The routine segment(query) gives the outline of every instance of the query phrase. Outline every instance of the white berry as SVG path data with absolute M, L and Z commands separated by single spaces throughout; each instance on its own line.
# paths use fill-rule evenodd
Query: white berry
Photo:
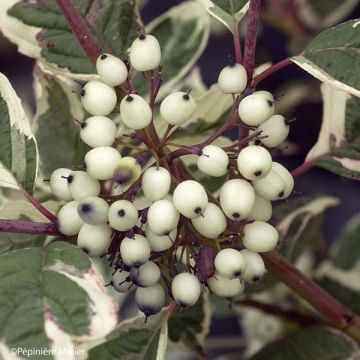
M 153 285 L 145 288 L 140 287 L 136 289 L 135 296 L 135 300 L 136 304 L 140 311 L 141 311 L 147 316 L 153 315 L 159 313 L 165 304 L 166 296 L 165 291 L 162 285 L 158 284 Z
M 176 275 L 173 279 L 171 288 L 173 297 L 176 302 L 181 306 L 191 306 L 195 304 L 198 300 L 200 296 L 201 291 L 201 287 L 200 282 L 196 276 L 192 274 L 188 273 L 181 273 Z
M 118 150 L 112 147 L 98 147 L 89 151 L 85 156 L 84 160 L 86 167 L 88 173 L 94 178 L 100 180 L 108 180 L 113 178 L 115 170 L 121 158 L 121 156 Z
M 100 77 L 101 81 L 110 86 L 114 87 L 120 85 L 126 81 L 128 74 L 128 70 L 124 62 L 120 59 L 112 55 L 108 54 L 103 54 L 98 57 L 96 64 L 96 70 Z
M 269 152 L 263 147 L 254 145 L 250 145 L 242 149 L 239 154 L 237 160 L 237 164 L 240 174 L 248 180 L 252 180 L 259 179 L 265 176 L 270 172 L 272 163 L 272 158 Z
M 73 199 L 68 187 L 67 178 L 72 172 L 72 170 L 71 169 L 63 168 L 59 168 L 54 171 L 53 171 L 51 175 L 49 184 L 52 192 L 57 198 L 62 200 L 69 201 Z
M 148 240 L 152 251 L 159 252 L 164 251 L 172 247 L 177 235 L 177 229 L 172 230 L 169 234 L 170 235 L 166 235 L 160 236 L 155 234 L 150 228 L 150 226 L 146 226 L 146 237 Z
M 160 65 L 161 57 L 161 51 L 160 46 L 158 40 L 154 36 L 150 35 L 140 35 L 139 38 L 135 39 L 131 46 L 130 51 L 130 62 L 133 68 L 138 71 L 147 71 L 152 70 L 156 68 Z
M 208 205 L 203 213 L 203 216 L 196 218 L 191 219 L 193 225 L 196 230 L 202 235 L 208 238 L 214 239 L 224 232 L 227 226 L 226 218 L 224 214 L 220 208 L 216 205 L 212 203 L 208 203 Z
M 93 196 L 98 196 L 100 192 L 100 183 L 86 172 L 82 171 L 73 171 L 67 178 L 68 186 L 70 193 L 75 200 L 80 200 L 86 197 Z
M 165 97 L 160 106 L 160 112 L 161 116 L 168 124 L 175 125 L 180 125 L 187 121 L 192 116 L 196 109 L 196 105 L 195 101 L 190 94 L 184 92 L 175 92 Z
M 153 232 L 157 235 L 163 236 L 168 234 L 176 228 L 178 224 L 180 215 L 178 211 L 172 202 L 168 200 L 164 199 L 163 200 L 159 200 L 153 203 L 149 208 L 147 216 L 148 225 Z
M 255 195 L 255 202 L 253 207 L 250 213 L 247 218 L 249 220 L 255 220 L 266 221 L 270 220 L 270 219 L 272 215 L 272 205 L 270 201 L 256 194 Z
M 247 249 L 244 249 L 239 252 L 242 254 L 245 264 L 245 269 L 243 273 L 242 274 L 242 279 L 247 282 L 251 282 L 260 280 L 264 275 L 266 271 L 264 262 L 261 256 L 256 252 L 251 251 Z
M 281 164 L 277 162 L 273 162 L 272 166 L 272 170 L 273 170 L 281 177 L 284 182 L 285 186 L 285 193 L 283 197 L 284 198 L 288 198 L 290 195 L 294 187 L 294 179 L 290 172 L 282 165 Z
M 85 84 L 81 92 L 81 101 L 82 105 L 87 112 L 92 115 L 99 115 L 106 116 L 112 112 L 117 102 L 117 98 L 115 90 L 111 87 L 100 81 L 96 80 L 92 80 Z
M 81 124 L 80 136 L 82 140 L 89 146 L 94 148 L 104 146 L 110 146 L 114 143 L 116 134 L 116 126 L 113 121 L 109 118 L 104 116 L 93 116 L 88 118 L 83 122 Z
M 274 115 L 264 122 L 258 127 L 257 131 L 261 131 L 261 136 L 265 136 L 260 140 L 264 145 L 270 148 L 276 147 L 283 143 L 286 139 L 289 133 L 290 129 L 289 125 L 286 123 L 286 119 L 281 115 Z
M 57 215 L 57 220 L 59 231 L 63 234 L 69 236 L 73 236 L 77 234 L 80 230 L 81 226 L 84 224 L 82 220 L 79 216 L 77 211 L 78 201 L 71 201 L 63 206 L 60 210 Z
M 218 80 L 218 84 L 220 88 L 224 93 L 229 94 L 238 94 L 242 93 L 245 89 L 247 84 L 247 73 L 245 67 L 240 64 L 236 64 L 228 66 L 222 69 L 219 75 Z
M 126 293 L 130 291 L 131 290 L 135 290 L 136 288 L 131 281 L 129 272 L 119 269 L 112 276 L 112 284 L 115 290 L 121 293 Z
M 120 254 L 124 264 L 130 267 L 134 266 L 138 266 L 145 263 L 150 257 L 150 246 L 147 240 L 144 236 L 135 233 L 134 238 L 129 238 L 127 237 L 123 239 L 120 245 Z
M 107 202 L 103 199 L 98 197 L 87 197 L 79 201 L 77 209 L 78 209 L 78 213 L 81 219 L 86 223 L 91 225 L 104 224 L 108 221 L 108 216 L 109 206 Z
M 146 287 L 151 286 L 158 282 L 160 279 L 161 274 L 160 269 L 158 265 L 151 261 L 147 261 L 139 267 L 135 267 L 131 268 L 130 275 L 130 277 L 133 283 L 138 286 L 142 287 Z
M 201 184 L 196 181 L 192 180 L 186 180 L 177 185 L 174 191 L 173 196 L 173 201 L 175 206 L 179 212 L 183 215 L 188 218 L 195 218 L 201 216 L 205 210 L 208 204 L 208 197 L 206 192 L 204 188 Z
M 236 278 L 232 279 L 225 277 L 218 273 L 215 273 L 212 277 L 207 280 L 207 284 L 212 293 L 217 296 L 226 298 L 231 299 L 236 296 L 242 294 L 244 290 L 244 286 L 243 282 Z
M 256 92 L 251 95 L 247 96 L 241 100 L 238 109 L 238 113 L 241 120 L 246 124 L 252 126 L 257 126 L 270 118 L 274 113 L 274 102 L 268 99 L 261 94 L 257 94 Z
M 219 251 L 216 256 L 214 262 L 215 268 L 218 273 L 228 278 L 235 278 L 240 276 L 244 270 L 245 263 L 243 258 L 241 254 L 238 250 L 230 248 L 226 248 Z
M 108 216 L 110 226 L 115 229 L 119 231 L 127 231 L 134 227 L 138 220 L 139 216 L 138 211 L 134 205 L 130 201 L 126 200 L 117 200 L 110 206 Z
M 255 192 L 262 197 L 270 201 L 278 200 L 284 198 L 285 192 L 285 184 L 280 175 L 273 170 L 271 170 L 266 176 L 258 180 L 255 180 L 252 182 Z
M 171 181 L 171 176 L 168 170 L 162 167 L 150 167 L 143 173 L 142 180 L 142 189 L 144 193 L 145 197 L 151 201 L 156 201 L 161 199 L 165 197 L 168 193 L 170 189 Z
M 267 252 L 273 250 L 276 246 L 278 242 L 279 235 L 276 229 L 271 225 L 265 222 L 261 221 L 255 221 L 244 226 L 244 233 L 242 241 L 244 246 L 249 250 L 256 252 Z
M 134 94 L 130 94 L 123 98 L 120 104 L 120 111 L 122 122 L 128 127 L 135 130 L 139 130 L 143 129 L 149 125 L 152 119 L 152 111 L 150 106 L 141 96 Z
M 77 246 L 79 247 L 89 254 L 90 257 L 97 257 L 101 256 L 105 253 L 109 246 L 111 242 L 111 230 L 109 226 L 105 224 L 98 225 L 94 225 L 84 224 L 81 228 L 78 235 L 77 242 Z
M 220 204 L 222 209 L 227 217 L 233 220 L 240 220 L 246 218 L 250 213 L 254 205 L 255 199 L 255 193 L 250 183 L 245 180 L 239 179 L 233 179 L 226 182 L 222 187 L 220 191 Z
M 265 98 L 273 102 L 275 102 L 275 98 L 274 98 L 273 94 L 268 91 L 262 90 L 260 90 L 253 93 L 253 94 L 264 97 Z
M 202 150 L 202 154 L 198 157 L 197 164 L 198 168 L 205 174 L 210 176 L 219 177 L 224 175 L 227 173 L 228 169 L 227 169 L 229 161 L 227 153 L 221 148 L 217 146 L 213 145 L 206 145 Z

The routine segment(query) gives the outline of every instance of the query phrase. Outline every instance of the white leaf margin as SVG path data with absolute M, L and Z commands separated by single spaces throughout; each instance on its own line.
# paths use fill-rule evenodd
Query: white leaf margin
M 36 140 L 32 132 L 29 121 L 26 115 L 22 105 L 21 100 L 17 95 L 15 91 L 10 82 L 4 74 L 0 73 L 0 94 L 1 98 L 5 101 L 7 105 L 10 122 L 10 126 L 15 128 L 29 140 L 33 140 L 35 142 L 36 150 L 36 162 L 37 160 L 36 175 L 38 172 L 38 166 L 39 158 L 37 148 Z M 17 190 L 21 188 L 13 175 L 0 162 L 0 187 L 12 188 Z

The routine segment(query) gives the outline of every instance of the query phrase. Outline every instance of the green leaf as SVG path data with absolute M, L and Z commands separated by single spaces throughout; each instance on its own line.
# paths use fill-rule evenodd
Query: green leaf
M 329 29 L 321 33 L 312 40 L 305 49 L 303 55 L 293 57 L 292 60 L 306 71 L 323 82 L 327 82 L 334 87 L 348 92 L 356 96 L 360 97 L 360 19 L 354 19 L 346 22 Z
M 103 282 L 92 266 L 88 256 L 75 246 L 62 242 L 53 242 L 45 248 L 31 248 L 13 251 L 0 256 L 0 324 L 0 335 L 7 348 L 57 348 L 66 345 L 70 351 L 76 346 L 73 340 L 77 339 L 77 344 L 81 343 L 79 335 L 91 340 L 104 336 L 112 330 L 117 320 L 117 304 L 111 298 L 106 295 Z M 40 355 L 33 358 L 40 359 Z M 46 358 L 53 359 L 52 355 Z
M 180 343 L 196 353 L 202 356 L 205 354 L 203 349 L 205 337 L 209 331 L 210 321 L 210 306 L 208 296 L 208 294 L 202 294 L 198 301 L 195 305 L 177 312 L 169 318 L 169 336 L 170 340 L 176 343 Z
M 336 89 L 327 84 L 322 84 L 321 89 L 322 90 L 324 107 L 322 124 L 319 136 L 317 142 L 307 155 L 306 161 L 315 161 L 316 165 L 320 166 L 341 176 L 356 179 L 360 179 L 360 98 L 352 97 L 344 91 Z
M 79 127 L 74 119 L 81 121 L 85 115 L 80 105 L 79 95 L 72 92 L 70 87 L 57 77 L 45 74 L 38 69 L 35 72 L 35 77 L 38 83 L 39 94 L 37 94 L 37 107 L 34 121 L 35 135 L 38 145 L 40 160 L 40 168 L 45 178 L 49 178 L 51 172 L 57 168 L 62 167 L 70 168 L 76 165 L 82 164 L 86 149 L 86 145 L 80 141 L 79 131 Z
M 249 6 L 249 0 L 198 0 L 212 16 L 221 22 L 232 32 L 234 31 L 234 21 L 236 26 L 246 14 L 248 10 Z
M 120 323 L 115 331 L 108 336 L 104 343 L 91 349 L 89 353 L 89 360 L 114 360 L 118 359 L 129 360 L 165 360 L 165 354 L 167 345 L 168 331 L 167 322 L 162 323 L 163 311 L 155 316 L 151 316 L 146 324 L 144 322 L 144 316 L 138 316 L 132 319 Z
M 56 65 L 56 67 L 63 68 L 77 74 L 93 74 L 95 70 L 77 39 L 72 33 L 63 16 L 56 4 L 55 0 L 49 0 L 45 2 L 29 2 L 21 1 L 8 10 L 8 14 L 12 17 L 21 21 L 28 26 L 39 28 L 38 29 L 42 34 L 37 37 L 41 48 L 41 56 L 47 63 Z M 139 22 L 135 10 L 136 2 L 127 0 L 111 0 L 104 2 L 99 8 L 97 0 L 77 0 L 73 1 L 81 13 L 86 19 L 93 31 L 100 48 L 105 52 L 110 52 L 117 56 L 123 57 L 131 42 L 136 37 L 136 31 L 139 26 Z M 11 28 L 4 31 L 11 40 L 19 43 L 18 39 L 14 36 Z M 32 52 L 36 58 L 39 58 L 35 52 Z M 63 69 L 62 74 L 67 72 Z
M 37 173 L 38 167 L 38 159 L 36 142 L 30 128 L 29 122 L 26 116 L 20 100 L 6 77 L 0 73 L 0 186 L 18 189 L 21 185 L 28 193 L 32 194 Z
M 267 345 L 258 353 L 251 357 L 251 360 L 310 360 L 339 360 L 350 359 L 354 355 L 358 353 L 359 348 L 355 341 L 339 331 L 334 329 L 320 328 L 308 328 L 288 336 L 282 340 Z
M 349 270 L 355 266 L 358 261 L 360 257 L 360 249 L 359 245 L 360 233 L 360 213 L 347 223 L 345 227 L 342 231 L 340 237 L 332 247 L 333 260 L 336 267 L 346 270 Z

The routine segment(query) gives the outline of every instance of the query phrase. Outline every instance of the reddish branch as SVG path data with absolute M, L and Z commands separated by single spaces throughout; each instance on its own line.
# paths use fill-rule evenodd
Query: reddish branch
M 57 224 L 53 223 L 45 223 L 28 221 L 16 220 L 6 220 L 0 219 L 0 232 L 15 233 L 37 234 L 50 235 L 61 235 L 61 233 L 59 232 Z

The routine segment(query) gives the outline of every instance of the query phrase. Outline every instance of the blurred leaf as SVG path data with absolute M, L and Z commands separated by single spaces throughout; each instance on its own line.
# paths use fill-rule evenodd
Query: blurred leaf
M 340 7 L 344 6 L 345 3 L 349 8 L 351 6 L 352 8 L 357 5 L 358 1 L 356 0 L 312 0 L 311 3 L 312 6 L 317 13 L 321 15 L 327 15 L 335 11 L 340 11 Z
M 26 116 L 20 100 L 6 77 L 0 73 L 0 186 L 16 189 L 20 186 L 24 188 L 28 193 L 32 194 L 37 173 L 38 167 L 38 159 L 36 142 L 30 128 L 29 122 Z
M 76 165 L 81 165 L 86 151 L 86 145 L 80 141 L 79 128 L 74 119 L 81 121 L 84 115 L 79 99 L 79 95 L 72 92 L 70 86 L 58 78 L 44 73 L 37 68 L 35 72 L 35 77 L 38 83 L 37 106 L 34 122 L 35 134 L 37 140 L 40 159 L 40 167 L 45 178 L 49 178 L 51 172 L 60 167 L 64 167 L 71 168 Z
M 144 325 L 144 316 L 139 316 L 120 323 L 117 328 L 109 335 L 104 343 L 91 349 L 89 353 L 89 360 L 114 360 L 118 359 L 147 360 L 165 360 L 165 354 L 167 346 L 168 332 L 167 322 L 162 323 L 163 311 L 162 313 L 150 317 L 147 323 Z
M 215 18 L 222 23 L 232 32 L 234 31 L 234 20 L 237 25 L 246 14 L 248 10 L 249 6 L 249 0 L 196 0 L 201 3 L 210 14 Z
M 324 107 L 322 124 L 318 140 L 306 157 L 307 161 L 314 161 L 317 165 L 342 176 L 354 179 L 360 179 L 360 99 L 351 96 L 344 91 L 335 89 L 327 84 L 322 84 L 321 88 L 323 96 Z
M 340 360 L 349 359 L 359 352 L 359 348 L 355 341 L 343 333 L 335 329 L 319 328 L 307 328 L 288 336 L 282 340 L 274 342 L 266 346 L 258 353 L 251 357 L 251 360 L 310 360 L 318 359 L 325 360 Z
M 9 15 L 21 21 L 27 25 L 38 28 L 41 33 L 37 36 L 41 49 L 41 57 L 49 63 L 68 70 L 73 73 L 80 74 L 93 74 L 95 70 L 84 51 L 68 26 L 65 19 L 56 4 L 55 0 L 49 0 L 45 2 L 35 2 L 21 1 L 14 5 L 8 12 Z M 75 4 L 92 28 L 100 48 L 117 56 L 123 57 L 126 51 L 130 45 L 132 40 L 136 37 L 136 31 L 139 26 L 139 21 L 136 16 L 135 6 L 136 2 L 128 0 L 111 0 L 104 2 L 100 7 L 97 1 L 93 0 L 74 0 Z M 10 33 L 9 39 L 18 43 L 9 30 L 5 31 Z M 64 70 L 60 72 L 67 73 Z
M 117 304 L 106 293 L 102 279 L 95 271 L 87 255 L 75 246 L 62 242 L 54 242 L 44 248 L 31 248 L 14 251 L 0 256 L 0 289 L 1 297 L 0 324 L 0 334 L 3 343 L 9 348 L 61 348 L 70 351 L 75 348 L 74 339 L 79 345 L 81 336 L 89 340 L 93 340 L 103 337 L 113 329 L 117 320 Z
M 292 60 L 306 71 L 321 81 L 328 83 L 334 87 L 348 92 L 356 96 L 360 97 L 360 40 L 359 33 L 360 19 L 354 19 L 346 22 L 324 31 L 314 38 L 305 49 L 303 55 L 293 57 Z
M 169 324 L 169 336 L 170 340 L 176 343 L 180 343 L 201 356 L 204 356 L 204 340 L 209 331 L 211 311 L 208 296 L 208 294 L 203 293 L 196 304 L 188 308 L 183 309 L 182 311 L 178 311 L 170 317 L 168 324 Z

